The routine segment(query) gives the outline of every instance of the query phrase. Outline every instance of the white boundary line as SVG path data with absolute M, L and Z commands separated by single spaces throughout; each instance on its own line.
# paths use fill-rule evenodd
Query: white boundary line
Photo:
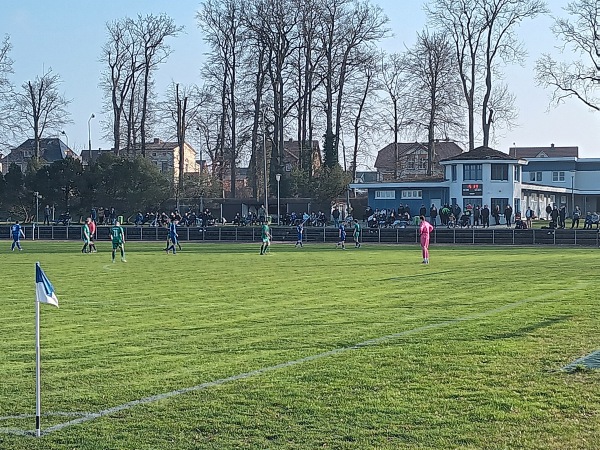
M 485 311 L 457 318 L 422 326 L 401 332 L 364 341 L 347 347 L 343 347 L 298 359 L 211 381 L 194 386 L 146 397 L 102 410 L 96 413 L 86 413 L 81 417 L 49 427 L 42 431 L 41 435 L 49 434 L 71 426 L 83 423 L 141 405 L 152 403 L 168 398 L 225 384 L 234 381 L 245 379 L 281 369 L 286 368 L 353 350 L 386 342 L 425 331 L 447 327 L 459 323 L 489 316 L 515 308 L 527 303 L 540 300 L 577 290 L 588 284 L 581 282 L 574 287 L 558 290 L 524 299 Z M 30 436 L 34 434 L 34 430 L 20 430 L 0 429 L 0 433 Z M 70 413 L 54 413 L 54 415 L 65 415 Z M 10 417 L 27 417 L 25 415 Z

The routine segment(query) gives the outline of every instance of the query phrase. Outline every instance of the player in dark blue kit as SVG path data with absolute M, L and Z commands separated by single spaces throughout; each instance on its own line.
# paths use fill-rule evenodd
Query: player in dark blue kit
M 303 223 L 299 223 L 296 228 L 297 232 L 297 241 L 295 245 L 295 247 L 299 247 L 297 246 L 303 247 L 303 241 L 302 243 L 303 235 Z
M 14 251 L 16 245 L 20 252 L 22 249 L 20 243 L 20 237 L 26 238 L 23 230 L 21 226 L 17 220 L 14 225 L 11 228 L 11 232 L 13 240 L 12 247 L 11 245 L 11 250 Z
M 178 245 L 177 222 L 176 218 L 175 220 L 171 220 L 171 222 L 169 225 L 168 239 L 169 239 L 171 245 L 169 246 L 168 244 L 166 251 L 168 255 L 169 251 L 171 249 L 173 254 L 176 254 L 176 246 Z
M 336 248 L 338 248 L 341 244 L 342 249 L 345 250 L 346 231 L 343 223 L 340 223 L 339 228 L 339 240 L 337 244 L 336 243 Z

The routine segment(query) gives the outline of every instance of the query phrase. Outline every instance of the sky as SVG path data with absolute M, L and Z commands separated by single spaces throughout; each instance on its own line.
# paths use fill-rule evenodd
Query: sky
M 4 0 L 0 16 L 0 36 L 8 34 L 13 47 L 11 56 L 14 61 L 12 79 L 16 87 L 40 75 L 50 67 L 62 77 L 61 91 L 73 102 L 69 105 L 72 122 L 64 126 L 65 136 L 59 136 L 78 153 L 88 146 L 88 137 L 92 137 L 92 148 L 111 148 L 110 141 L 102 138 L 101 121 L 108 119 L 102 112 L 103 93 L 98 86 L 100 73 L 103 67 L 99 60 L 102 45 L 106 42 L 106 22 L 132 16 L 165 13 L 185 29 L 184 34 L 170 41 L 173 52 L 167 63 L 161 66 L 156 76 L 157 93 L 162 96 L 172 80 L 184 84 L 201 83 L 200 70 L 206 51 L 195 17 L 201 2 L 197 0 L 106 0 L 92 2 L 87 0 L 32 0 L 10 1 Z M 511 146 L 579 146 L 579 157 L 600 157 L 600 114 L 591 112 L 584 104 L 572 99 L 556 108 L 550 105 L 550 92 L 536 85 L 534 75 L 535 60 L 543 53 L 558 54 L 559 43 L 549 29 L 553 21 L 550 15 L 525 22 L 517 31 L 528 51 L 528 59 L 521 65 L 505 67 L 505 81 L 515 95 L 518 112 L 518 126 L 511 130 L 504 130 L 491 146 L 506 153 Z M 426 26 L 426 18 L 421 0 L 370 0 L 381 7 L 390 20 L 391 36 L 380 45 L 388 52 L 401 52 L 414 44 L 417 33 Z M 551 16 L 563 16 L 568 0 L 547 0 Z M 374 151 L 385 146 L 386 142 L 374 145 Z

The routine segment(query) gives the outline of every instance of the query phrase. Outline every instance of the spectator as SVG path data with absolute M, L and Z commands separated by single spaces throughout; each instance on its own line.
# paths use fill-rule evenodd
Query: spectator
M 504 213 L 506 224 L 507 227 L 510 227 L 512 218 L 513 210 L 510 204 L 507 204 L 505 208 Z
M 576 206 L 574 211 L 573 212 L 572 217 L 572 221 L 571 228 L 578 228 L 579 226 L 579 222 L 581 215 L 581 211 L 579 207 L 580 206 Z
M 260 225 L 262 225 L 265 223 L 266 219 L 266 211 L 264 205 L 261 205 L 259 209 L 258 210 L 258 220 Z
M 527 228 L 531 228 L 532 226 L 532 220 L 534 216 L 533 209 L 532 211 L 531 207 L 528 207 L 525 214 Z
M 559 213 L 558 209 L 555 204 L 551 211 L 550 215 L 551 221 L 551 228 L 556 228 L 558 223 Z
M 438 213 L 438 211 L 435 205 L 436 204 L 432 204 L 430 208 L 429 214 L 431 223 L 434 227 L 436 226 L 436 222 Z
M 478 226 L 480 225 L 481 215 L 481 209 L 479 205 L 476 205 L 473 211 L 473 226 Z
M 423 216 L 424 217 L 427 215 L 427 211 L 425 206 L 426 205 L 422 204 L 419 211 L 419 216 Z
M 565 229 L 566 215 L 566 207 L 563 205 L 562 205 L 559 210 L 559 228 Z
M 487 204 L 482 208 L 481 213 L 482 227 L 485 228 L 489 228 L 489 225 L 490 211 Z
M 551 214 L 553 210 L 552 206 L 549 203 L 546 207 L 547 220 L 551 220 Z
M 500 207 L 499 205 L 495 205 L 493 211 L 493 216 L 495 221 L 495 225 L 498 225 L 500 222 Z
M 339 228 L 339 224 L 340 212 L 338 208 L 337 207 L 333 209 L 332 213 L 332 217 L 334 222 L 334 226 L 337 228 Z
M 44 209 L 44 225 L 50 225 L 50 206 L 48 205 L 46 205 Z

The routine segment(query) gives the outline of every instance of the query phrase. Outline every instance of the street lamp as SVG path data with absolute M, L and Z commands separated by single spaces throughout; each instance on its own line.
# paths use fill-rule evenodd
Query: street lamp
M 36 219 L 33 226 L 32 239 L 33 241 L 35 238 L 35 223 L 39 223 L 39 199 L 42 197 L 37 190 L 36 192 L 35 190 L 34 194 L 36 202 Z
M 266 216 L 270 215 L 269 214 L 268 197 L 268 184 L 267 163 L 266 140 L 265 112 L 265 109 L 262 109 L 262 118 L 263 140 L 263 148 L 264 170 L 264 186 L 265 204 Z
M 575 210 L 574 193 L 574 178 L 575 174 L 573 171 L 571 174 L 571 211 L 573 211 Z
M 276 177 L 277 185 L 277 216 L 278 214 L 277 224 L 280 225 L 280 185 L 281 175 L 282 174 L 278 173 L 274 176 Z
M 90 122 L 94 117 L 95 119 L 95 114 L 94 116 L 93 112 L 88 120 L 88 149 L 90 152 L 90 158 L 91 156 L 92 145 L 91 142 L 91 129 Z M 115 149 L 115 151 L 118 151 L 118 149 Z
M 61 134 L 65 136 L 67 143 L 67 148 L 69 148 L 69 139 L 67 133 L 63 130 L 62 129 Z

